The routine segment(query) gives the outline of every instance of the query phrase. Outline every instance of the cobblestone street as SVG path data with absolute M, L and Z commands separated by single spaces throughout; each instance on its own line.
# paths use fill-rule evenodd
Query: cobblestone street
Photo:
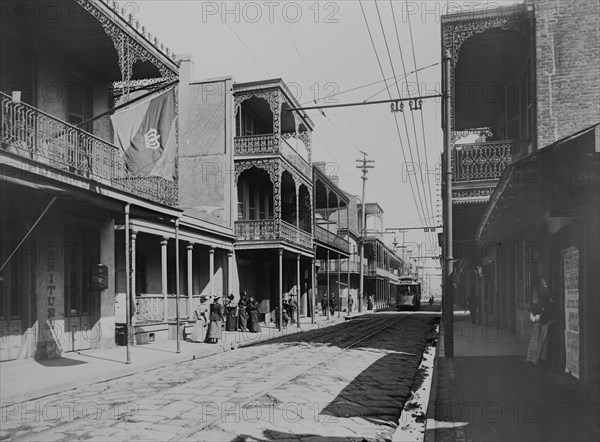
M 423 352 L 434 333 L 433 317 L 388 314 L 368 316 L 331 327 L 288 336 L 234 351 L 143 372 L 130 376 L 52 395 L 37 400 L 14 404 L 2 410 L 1 439 L 20 440 L 253 440 L 291 439 L 310 440 L 332 438 L 379 440 L 390 439 L 398 424 L 400 413 L 410 393 Z

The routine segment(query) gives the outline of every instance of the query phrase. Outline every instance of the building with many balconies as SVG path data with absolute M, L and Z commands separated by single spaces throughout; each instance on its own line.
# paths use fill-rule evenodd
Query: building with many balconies
M 309 117 L 301 112 L 294 112 L 287 110 L 299 106 L 282 79 L 233 84 L 235 127 L 234 152 L 234 166 L 237 191 L 237 220 L 235 224 L 236 243 L 235 247 L 240 289 L 257 298 L 267 322 L 280 299 L 299 295 L 299 304 L 301 312 L 307 313 L 312 286 L 315 251 L 313 247 L 314 230 L 313 205 L 314 201 L 311 141 L 313 124 Z
M 597 389 L 600 324 L 597 318 L 599 281 L 597 269 L 599 264 L 599 160 L 600 68 L 600 33 L 597 23 L 599 5 L 594 0 L 565 4 L 554 0 L 528 0 L 520 4 L 442 15 L 442 52 L 449 51 L 451 59 L 449 91 L 452 99 L 450 121 L 453 175 L 453 243 L 455 302 L 462 304 L 470 294 L 479 294 L 479 320 L 496 324 L 519 340 L 527 340 L 531 331 L 530 312 L 554 302 L 555 316 L 547 329 L 547 366 L 551 371 L 566 372 Z
M 198 174 L 200 170 L 178 170 L 177 136 L 179 85 L 179 60 L 130 15 L 126 16 L 116 3 L 96 0 L 75 0 L 49 4 L 41 1 L 20 1 L 2 4 L 1 55 L 0 160 L 2 185 L 0 191 L 2 254 L 0 274 L 0 360 L 59 357 L 63 352 L 115 346 L 115 331 L 129 320 L 139 341 L 167 339 L 174 331 L 176 317 L 189 318 L 201 294 L 230 291 L 234 235 L 231 217 L 220 222 L 188 207 L 178 207 L 186 195 L 178 185 L 181 175 Z M 137 154 L 154 159 L 136 170 L 127 160 L 132 153 L 116 142 L 114 112 L 119 104 L 135 102 L 139 109 L 161 108 L 160 120 L 168 131 L 158 133 L 155 127 L 138 134 L 143 144 Z M 182 119 L 180 130 L 188 130 L 188 120 Z M 131 319 L 126 317 L 127 304 L 131 305 Z M 184 266 L 178 266 L 177 250 Z M 182 297 L 177 305 L 176 289 Z

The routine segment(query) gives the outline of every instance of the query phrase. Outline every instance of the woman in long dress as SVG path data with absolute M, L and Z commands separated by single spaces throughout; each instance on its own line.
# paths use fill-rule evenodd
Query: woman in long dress
M 238 328 L 244 332 L 248 331 L 247 325 L 248 323 L 248 319 L 247 300 L 245 296 L 242 296 L 239 303 L 238 308 Z
M 259 312 L 259 303 L 252 297 L 250 297 L 248 305 L 249 321 L 249 331 L 255 333 L 261 332 L 261 328 L 260 328 L 258 316 Z
M 528 363 L 537 364 L 538 362 L 541 326 L 540 320 L 541 318 L 541 313 L 539 308 L 536 303 L 532 305 L 530 312 L 530 320 L 533 324 L 530 337 L 529 342 L 526 360 Z
M 225 308 L 226 312 L 226 331 L 236 331 L 237 327 L 237 303 L 235 302 L 234 295 L 230 293 L 228 301 Z
M 200 304 L 197 310 L 194 311 L 195 322 L 193 330 L 190 336 L 189 340 L 193 342 L 204 342 L 206 335 L 208 320 L 208 306 L 206 302 L 208 298 L 205 296 L 200 296 Z
M 220 295 L 217 295 L 211 305 L 210 323 L 209 324 L 208 331 L 206 339 L 208 343 L 217 343 L 222 336 L 223 307 L 220 302 Z

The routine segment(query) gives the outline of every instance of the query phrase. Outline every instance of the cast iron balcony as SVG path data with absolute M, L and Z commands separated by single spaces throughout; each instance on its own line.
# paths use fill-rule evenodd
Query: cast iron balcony
M 14 102 L 10 96 L 0 92 L 1 101 L 0 114 L 1 133 L 0 142 L 2 150 L 13 153 L 38 163 L 108 185 L 118 189 L 161 204 L 176 206 L 178 195 L 177 183 L 153 176 L 134 176 L 128 172 L 119 149 L 115 146 L 77 127 L 56 118 L 34 107 L 22 102 Z
M 279 154 L 300 171 L 305 177 L 312 177 L 312 169 L 308 162 L 300 155 L 296 151 L 283 136 L 276 134 L 265 134 L 261 135 L 241 136 L 234 137 L 234 151 L 236 156 L 257 155 L 275 155 Z
M 452 160 L 453 182 L 461 182 L 495 180 L 499 179 L 504 169 L 512 161 L 511 152 L 515 151 L 518 144 L 516 141 L 505 140 L 503 141 L 495 141 L 471 144 L 459 144 L 455 145 L 452 151 Z

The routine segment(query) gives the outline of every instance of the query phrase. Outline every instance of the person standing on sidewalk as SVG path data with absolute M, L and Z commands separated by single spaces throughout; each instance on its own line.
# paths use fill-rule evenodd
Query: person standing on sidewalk
M 225 307 L 226 315 L 226 331 L 236 331 L 237 327 L 237 304 L 234 295 L 230 293 L 227 303 Z
M 321 303 L 322 312 L 323 316 L 326 316 L 327 312 L 328 303 L 327 298 L 327 293 L 325 293 L 322 298 Z
M 540 334 L 542 326 L 540 321 L 541 317 L 541 311 L 538 304 L 532 303 L 530 309 L 530 320 L 533 324 L 530 336 L 526 360 L 529 363 L 534 364 L 538 363 L 539 352 Z
M 249 331 L 253 333 L 258 333 L 262 331 L 259 324 L 259 308 L 260 304 L 251 296 L 249 300 L 248 307 L 247 306 L 249 317 Z
M 211 305 L 210 321 L 206 338 L 208 343 L 217 343 L 222 336 L 222 323 L 224 318 L 223 311 L 223 307 L 220 301 L 220 294 L 218 294 Z
M 351 313 L 353 310 L 353 305 L 354 303 L 352 295 L 349 294 L 348 305 L 348 314 L 352 314 Z
M 477 314 L 479 302 L 479 299 L 476 293 L 473 293 L 468 296 L 466 303 L 466 307 L 470 312 L 470 314 L 471 321 L 474 325 L 477 321 Z
M 238 327 L 240 331 L 244 332 L 248 331 L 247 325 L 248 321 L 248 313 L 247 308 L 248 300 L 247 302 L 246 292 L 244 291 L 240 299 L 238 306 Z

